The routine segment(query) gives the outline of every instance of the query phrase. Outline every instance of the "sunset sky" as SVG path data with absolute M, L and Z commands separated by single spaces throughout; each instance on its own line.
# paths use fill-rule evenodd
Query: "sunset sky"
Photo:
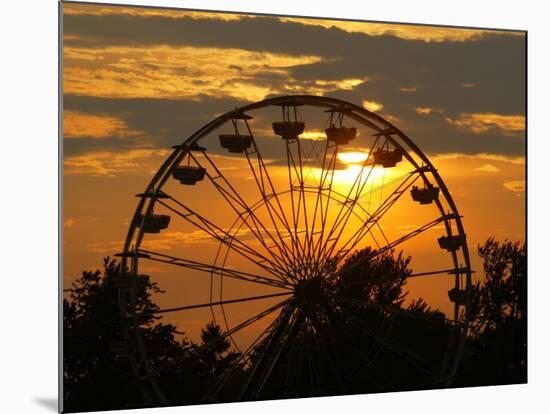
M 404 131 L 428 156 L 443 177 L 462 215 L 475 272 L 482 272 L 476 253 L 477 246 L 489 237 L 525 241 L 525 33 L 404 25 L 214 13 L 63 3 L 64 215 L 64 282 L 69 285 L 85 269 L 99 269 L 103 257 L 120 252 L 137 200 L 134 195 L 144 190 L 152 176 L 174 146 L 215 117 L 234 108 L 275 95 L 306 94 L 330 96 L 352 102 L 380 115 Z M 193 228 L 175 226 L 158 238 L 156 246 L 169 255 L 185 245 L 199 257 L 206 241 Z M 178 303 L 178 289 L 184 288 L 162 276 L 162 268 L 149 268 L 167 292 L 160 303 L 170 307 Z M 405 228 L 424 223 L 408 210 L 401 210 L 387 226 L 396 235 Z M 240 172 L 239 161 L 217 149 L 212 152 L 245 189 L 248 178 Z M 418 241 L 407 248 L 406 252 L 428 263 L 436 245 L 435 238 Z M 197 206 L 202 200 L 206 213 L 208 192 L 195 189 Z M 354 162 L 352 155 L 340 160 L 344 176 Z M 348 152 L 365 152 L 358 140 Z M 441 298 L 433 298 L 435 306 L 448 311 Z M 270 128 L 266 115 L 257 119 L 259 130 L 263 122 Z M 446 293 L 446 287 L 433 280 L 434 288 Z M 428 298 L 431 284 L 419 289 Z

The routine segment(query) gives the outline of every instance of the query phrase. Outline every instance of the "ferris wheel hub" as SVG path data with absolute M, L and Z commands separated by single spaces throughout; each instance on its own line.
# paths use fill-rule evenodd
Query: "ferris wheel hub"
M 294 296 L 299 306 L 304 307 L 312 307 L 325 302 L 327 298 L 327 283 L 325 279 L 319 276 L 299 280 L 295 287 Z

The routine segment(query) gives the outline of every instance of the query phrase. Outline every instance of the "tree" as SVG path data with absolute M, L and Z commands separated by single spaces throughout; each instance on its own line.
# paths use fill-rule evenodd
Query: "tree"
M 279 337 L 274 333 L 269 335 L 259 348 L 259 353 L 253 356 L 251 370 L 263 363 L 271 376 L 263 388 L 260 397 L 265 398 L 299 397 L 428 388 L 433 387 L 433 377 L 429 377 L 419 366 L 418 360 L 422 359 L 423 363 L 441 363 L 450 336 L 450 328 L 446 323 L 442 313 L 431 309 L 422 299 L 418 299 L 406 306 L 406 280 L 411 271 L 409 267 L 411 259 L 402 253 L 394 254 L 393 250 L 377 255 L 370 247 L 353 254 L 339 269 L 334 269 L 327 282 L 319 281 L 324 293 L 319 293 L 316 285 L 307 284 L 303 295 L 298 295 L 297 300 L 303 302 L 294 313 L 290 323 L 286 322 L 284 309 L 278 318 L 283 322 L 279 331 L 276 326 L 273 332 L 280 332 Z M 303 324 L 295 336 L 292 330 L 292 323 Z M 271 352 L 267 358 L 261 359 L 262 352 Z M 277 364 L 273 366 L 268 362 L 277 359 Z
M 221 327 L 212 321 L 205 326 L 201 331 L 201 335 L 202 345 L 194 345 L 194 349 L 198 354 L 206 372 L 208 372 L 211 376 L 216 377 L 223 373 L 240 354 L 235 351 L 230 351 L 231 343 L 229 339 L 222 336 L 222 332 Z
M 63 301 L 63 374 L 65 411 L 76 411 L 139 407 L 144 405 L 143 396 L 131 375 L 128 361 L 113 351 L 113 343 L 122 342 L 117 285 L 116 280 L 120 272 L 119 265 L 116 261 L 105 257 L 103 271 L 84 271 L 79 279 L 66 292 L 66 296 Z M 140 275 L 136 284 L 136 312 L 144 315 L 140 320 L 140 327 L 144 340 L 149 362 L 153 367 L 161 365 L 174 358 L 181 358 L 183 354 L 190 357 L 186 364 L 176 364 L 169 370 L 163 373 L 158 379 L 167 393 L 177 395 L 180 400 L 191 400 L 202 391 L 195 389 L 203 384 L 197 371 L 193 369 L 193 359 L 190 351 L 193 346 L 185 336 L 176 340 L 176 326 L 160 322 L 150 313 L 159 308 L 152 301 L 151 294 L 162 293 L 157 284 L 150 281 L 148 276 Z M 193 386 L 182 387 L 182 380 Z
M 526 244 L 507 240 L 501 243 L 491 238 L 478 247 L 478 254 L 483 258 L 485 279 L 473 285 L 472 321 L 470 337 L 468 343 L 468 356 L 463 362 L 457 380 L 457 385 L 480 385 L 522 383 L 527 381 L 527 275 Z

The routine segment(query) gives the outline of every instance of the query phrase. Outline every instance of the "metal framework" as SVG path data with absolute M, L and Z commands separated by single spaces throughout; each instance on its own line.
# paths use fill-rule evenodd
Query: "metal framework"
M 472 271 L 461 216 L 443 180 L 424 153 L 403 132 L 381 117 L 357 105 L 329 97 L 298 95 L 271 98 L 230 111 L 202 127 L 173 150 L 142 193 L 129 228 L 121 258 L 119 298 L 123 334 L 127 343 L 125 354 L 148 402 L 168 403 L 156 380 L 158 373 L 183 360 L 177 358 L 160 367 L 151 368 L 139 327 L 143 315 L 136 311 L 136 282 L 141 263 L 156 262 L 192 277 L 210 277 L 209 299 L 203 302 L 185 303 L 155 311 L 154 316 L 210 308 L 214 321 L 221 315 L 225 329 L 219 340 L 230 339 L 241 354 L 204 396 L 205 401 L 214 401 L 237 372 L 245 372 L 247 376 L 237 400 L 262 399 L 273 375 L 281 375 L 279 397 L 297 395 L 292 385 L 299 372 L 295 365 L 299 360 L 312 395 L 347 393 L 362 389 L 354 381 L 358 371 L 380 391 L 395 389 L 388 377 L 376 367 L 376 358 L 388 352 L 427 376 L 426 386 L 449 386 L 455 374 L 468 330 Z M 448 294 L 455 310 L 449 318 L 420 315 L 399 307 L 382 305 L 365 299 L 343 296 L 334 287 L 338 276 L 438 226 L 445 231 L 438 243 L 450 257 L 451 267 L 403 275 L 405 279 L 442 276 L 454 279 L 453 295 Z M 437 366 L 405 345 L 391 340 L 389 334 L 397 317 L 408 321 L 421 320 L 448 327 L 450 332 L 441 363 Z M 143 246 L 149 233 L 160 233 L 177 221 L 192 227 L 218 246 L 210 264 Z M 252 114 L 275 105 L 281 107 L 284 120 L 273 122 L 273 129 L 280 137 L 282 151 L 287 178 L 283 188 L 273 177 L 273 161 L 262 156 L 260 142 L 253 130 Z M 381 221 L 412 189 L 413 201 L 434 206 L 436 213 L 430 221 L 393 240 L 387 238 Z M 218 164 L 216 155 L 200 145 L 227 125 L 232 133 L 220 135 L 221 148 L 246 161 L 251 185 L 255 187 L 256 201 L 252 202 Z M 186 187 L 180 186 L 178 192 L 168 190 L 170 180 L 199 187 L 207 185 L 218 193 L 220 206 L 235 217 L 230 226 L 216 223 L 216 217 L 209 217 L 186 198 Z M 339 171 L 339 155 L 358 133 L 372 138 L 368 155 L 356 165 L 356 175 L 344 192 L 334 184 Z M 327 138 L 312 143 L 300 136 L 308 126 L 301 117 L 301 106 L 329 112 Z M 344 306 L 358 312 L 375 311 L 384 316 L 383 328 L 375 328 L 360 320 L 343 320 L 339 312 Z M 224 280 L 265 289 L 263 294 L 224 298 Z M 268 317 L 273 319 L 252 342 L 239 344 L 234 335 Z M 258 308 L 237 324 L 231 323 L 225 307 L 246 302 Z M 404 173 L 392 180 L 374 179 L 376 168 L 389 169 L 402 160 L 407 166 Z M 338 349 L 343 341 L 356 359 L 355 372 L 344 363 Z M 366 246 L 372 246 L 372 255 L 345 265 L 350 254 Z M 357 348 L 349 329 L 359 332 L 373 344 L 367 349 Z M 321 372 L 315 361 L 321 358 L 327 361 L 331 373 Z M 292 346 L 297 346 L 295 360 L 285 360 Z M 334 378 L 333 389 L 326 385 L 327 374 Z M 360 129 L 344 126 L 346 121 L 355 123 Z M 232 263 L 246 263 L 246 269 L 238 268 Z M 280 302 L 266 308 L 266 300 Z M 422 193 L 417 187 L 419 183 L 427 190 Z M 216 345 L 208 342 L 203 347 Z

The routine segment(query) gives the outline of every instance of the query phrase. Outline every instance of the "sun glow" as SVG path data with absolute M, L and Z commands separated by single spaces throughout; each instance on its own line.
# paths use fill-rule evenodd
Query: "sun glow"
M 379 186 L 389 179 L 395 178 L 396 172 L 383 168 L 379 166 L 373 167 L 369 164 L 365 165 L 357 163 L 351 163 L 344 168 L 334 170 L 334 176 L 332 181 L 333 187 L 336 191 L 346 194 L 352 188 L 356 189 L 359 187 L 363 188 L 362 192 L 367 191 L 373 186 Z M 318 185 L 323 172 L 321 168 L 313 168 L 308 175 L 308 182 L 312 185 Z M 330 180 L 330 177 L 326 179 Z
M 323 131 L 316 130 L 313 130 L 309 131 L 304 131 L 300 136 L 300 138 L 304 139 L 317 141 L 326 140 L 326 133 Z
M 350 152 L 346 152 L 338 153 L 337 158 L 338 156 L 338 160 L 346 164 L 356 164 L 361 163 L 367 160 L 369 154 L 368 151 L 348 151 Z

